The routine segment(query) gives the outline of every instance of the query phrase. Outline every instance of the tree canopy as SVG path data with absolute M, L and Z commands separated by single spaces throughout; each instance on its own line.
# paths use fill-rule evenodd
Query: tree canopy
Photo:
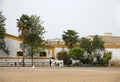
M 82 50 L 82 49 L 78 47 L 75 47 L 71 49 L 68 53 L 69 57 L 73 58 L 74 59 L 78 59 L 79 60 L 84 58 L 84 54 L 83 56 L 84 52 L 84 50 Z
M 2 16 L 2 11 L 0 11 L 0 49 L 4 51 L 8 56 L 10 52 L 11 51 L 9 51 L 7 46 L 6 45 L 5 41 L 4 40 L 4 36 L 6 32 L 5 26 L 5 22 L 6 18 L 5 18 L 3 14 Z
M 0 39 L 4 39 L 4 36 L 6 32 L 5 26 L 5 22 L 6 18 L 5 18 L 3 14 L 2 16 L 2 11 L 0 11 Z
M 80 47 L 86 51 L 87 51 L 87 53 L 91 54 L 93 49 L 92 45 L 92 41 L 88 39 L 83 37 L 80 41 Z
M 93 39 L 92 43 L 93 49 L 94 51 L 99 50 L 104 50 L 104 42 L 100 36 L 96 35 L 93 37 Z
M 45 30 L 43 26 L 42 25 L 43 22 L 41 21 L 39 16 L 33 15 L 29 16 L 24 14 L 19 18 L 21 19 L 17 19 L 17 27 L 19 28 L 18 31 L 19 31 L 21 36 L 23 40 L 22 46 L 23 50 L 26 50 L 27 54 L 31 56 L 32 58 L 32 66 L 33 64 L 33 55 L 36 55 L 36 53 L 39 53 L 41 49 L 43 46 L 42 47 L 44 40 L 43 34 L 45 33 Z
M 98 50 L 104 50 L 104 42 L 100 36 L 96 35 L 93 37 L 93 40 L 89 39 L 83 37 L 80 41 L 80 47 L 84 49 L 86 51 L 91 54 L 92 52 L 96 52 Z
M 73 48 L 78 42 L 79 41 L 78 37 L 79 37 L 77 32 L 73 30 L 68 30 L 63 32 L 65 33 L 62 35 L 62 39 L 64 40 L 66 45 L 67 45 L 69 49 Z

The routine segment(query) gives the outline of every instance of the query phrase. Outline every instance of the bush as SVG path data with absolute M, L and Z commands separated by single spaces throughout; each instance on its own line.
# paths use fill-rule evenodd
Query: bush
M 63 60 L 64 61 L 64 65 L 69 65 L 73 63 L 70 61 L 70 57 L 68 56 L 67 51 L 61 51 L 57 53 L 57 59 L 59 60 Z
M 80 49 L 82 48 L 76 47 L 72 49 L 71 49 L 68 54 L 69 56 L 70 57 L 74 59 L 76 59 L 80 60 L 84 59 L 84 55 L 82 54 L 84 54 L 84 50 Z
M 104 63 L 102 64 L 108 64 L 109 63 L 109 59 L 110 61 L 112 57 L 112 52 L 105 52 L 103 56 L 102 62 Z

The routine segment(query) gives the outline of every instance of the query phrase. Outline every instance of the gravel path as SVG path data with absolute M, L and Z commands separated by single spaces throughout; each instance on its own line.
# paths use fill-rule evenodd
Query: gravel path
M 21 68 L 15 67 L 0 67 L 0 82 L 120 82 L 120 69 L 119 67 L 115 68 L 114 66 L 114 68 L 102 67 L 38 67 L 34 68 L 28 67 L 19 67 Z

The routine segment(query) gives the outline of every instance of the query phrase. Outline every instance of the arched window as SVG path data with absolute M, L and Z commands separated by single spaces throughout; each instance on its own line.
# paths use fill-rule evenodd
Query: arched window
M 17 56 L 23 56 L 23 52 L 22 51 L 18 51 L 17 54 Z
M 46 52 L 45 51 L 41 51 L 43 52 L 40 52 L 40 56 L 45 57 L 46 56 Z

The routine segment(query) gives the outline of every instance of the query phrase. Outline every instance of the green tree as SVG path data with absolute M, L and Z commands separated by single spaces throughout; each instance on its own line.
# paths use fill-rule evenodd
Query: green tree
M 21 38 L 23 39 L 23 43 L 25 43 L 24 39 L 25 41 L 25 38 L 29 32 L 29 30 L 31 27 L 31 21 L 29 16 L 24 14 L 22 14 L 22 16 L 18 19 L 17 20 L 17 24 L 18 30 L 20 33 Z
M 44 43 L 44 39 L 43 35 L 45 32 L 45 30 L 43 26 L 42 25 L 43 22 L 40 21 L 40 17 L 38 16 L 33 15 L 30 17 L 31 23 L 31 28 L 29 29 L 29 33 L 27 37 L 26 38 L 26 42 L 29 46 L 30 51 L 28 50 L 30 54 L 31 52 L 32 62 L 32 66 L 33 64 L 33 55 L 38 54 L 36 53 L 40 53 L 40 52 L 43 47 Z
M 4 39 L 4 36 L 6 32 L 5 26 L 5 22 L 6 18 L 2 15 L 2 10 L 0 13 L 0 39 Z
M 99 50 L 101 51 L 105 49 L 104 46 L 104 42 L 100 36 L 96 35 L 93 37 L 93 39 L 92 43 L 93 49 L 94 51 Z
M 87 53 L 91 54 L 93 49 L 92 45 L 92 41 L 88 39 L 83 37 L 80 41 L 80 47 L 86 51 Z
M 84 54 L 84 50 L 78 47 L 75 47 L 71 49 L 68 53 L 69 57 L 73 58 L 74 59 L 83 60 L 84 59 L 84 55 L 82 54 Z
M 66 45 L 67 45 L 69 49 L 71 49 L 77 44 L 79 40 L 78 37 L 79 37 L 77 32 L 73 30 L 67 30 L 67 32 L 64 31 L 64 35 L 63 33 L 62 38 L 64 40 Z
M 98 63 L 101 63 L 102 57 L 102 53 L 100 52 L 104 52 L 104 48 L 105 50 L 104 46 L 104 42 L 100 36 L 96 35 L 93 37 L 92 45 L 93 47 L 93 53 L 96 53 L 97 55 L 97 59 Z
M 5 53 L 9 55 L 9 51 L 4 40 L 4 37 L 6 36 L 4 36 L 6 32 L 5 26 L 5 22 L 6 18 L 5 18 L 3 14 L 2 16 L 2 11 L 0 11 L 0 49 L 4 51 Z
M 103 42 L 101 37 L 99 37 L 101 36 L 95 35 L 92 40 L 90 39 L 88 39 L 83 37 L 80 41 L 80 47 L 86 51 L 87 53 L 86 59 L 83 61 L 86 62 L 88 61 L 89 64 L 93 59 L 93 54 L 97 54 L 96 59 L 97 57 L 97 62 L 100 63 L 101 62 L 102 54 L 101 52 L 104 52 L 104 40 Z M 95 57 L 94 56 L 94 58 L 95 58 Z
M 2 11 L 0 11 L 0 39 L 3 40 L 4 38 L 4 36 L 6 32 L 5 26 L 5 22 L 6 18 L 2 15 Z
M 40 21 L 40 17 L 39 16 L 31 15 L 33 16 L 22 15 L 20 19 L 16 19 L 19 21 L 17 23 L 19 28 L 18 31 L 21 31 L 21 36 L 23 39 L 23 49 L 25 50 L 26 48 L 26 52 L 32 57 L 32 67 L 34 63 L 33 62 L 33 56 L 37 53 L 39 53 L 42 47 L 44 41 L 43 38 L 44 38 L 43 35 L 45 32 L 44 27 L 42 25 L 43 22 Z
M 80 46 L 85 52 L 84 56 L 84 60 L 80 60 L 84 63 L 88 63 L 86 64 L 91 63 L 92 59 L 91 56 L 93 49 L 92 45 L 92 41 L 90 39 L 86 38 L 82 37 L 84 38 L 81 38 L 80 42 Z
M 30 17 L 28 15 L 22 14 L 22 16 L 18 19 L 17 20 L 17 25 L 19 34 L 20 32 L 20 37 L 21 37 L 23 41 L 21 45 L 21 47 L 23 51 L 23 68 L 25 65 L 24 60 L 24 56 L 25 52 L 26 42 L 25 38 L 27 37 L 29 30 L 31 26 L 31 24 Z

